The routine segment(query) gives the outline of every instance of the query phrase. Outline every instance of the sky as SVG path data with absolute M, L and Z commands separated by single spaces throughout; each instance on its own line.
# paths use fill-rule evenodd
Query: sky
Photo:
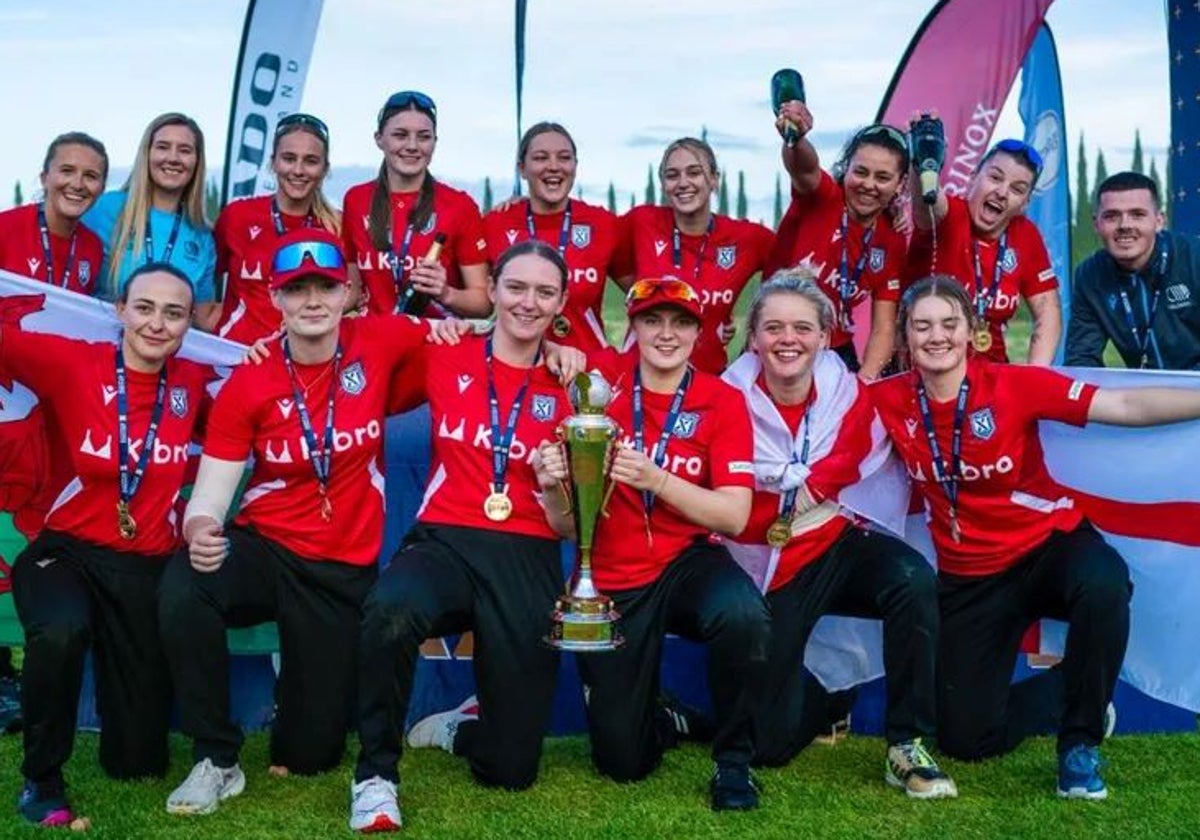
M 801 71 L 815 120 L 812 138 L 827 165 L 850 132 L 871 121 L 906 46 L 934 0 L 528 0 L 524 124 L 551 118 L 569 127 L 579 145 L 579 182 L 587 199 L 603 204 L 609 181 L 615 182 L 622 207 L 645 190 L 647 171 L 671 140 L 706 128 L 721 167 L 732 176 L 744 170 L 752 217 L 769 218 L 778 163 L 778 141 L 769 107 L 768 78 L 781 66 Z M 224 155 L 230 96 L 247 0 L 63 0 L 35 5 L 23 0 L 0 0 L 0 99 L 7 116 L 0 138 L 0 207 L 10 206 L 16 180 L 32 196 L 47 143 L 59 132 L 83 129 L 104 141 L 115 169 L 130 166 L 144 124 L 161 111 L 181 110 L 196 118 L 207 134 L 210 173 L 218 170 Z M 413 88 L 426 91 L 439 102 L 439 140 L 431 171 L 446 182 L 475 187 L 489 175 L 499 196 L 510 191 L 516 142 L 513 51 L 513 3 L 508 0 L 325 0 L 302 107 L 330 125 L 332 164 L 360 181 L 380 160 L 372 138 L 375 114 L 390 91 Z M 1169 135 L 1168 64 L 1165 15 L 1162 0 L 1056 0 L 1048 15 L 1061 58 L 1071 155 L 1084 131 L 1091 163 L 1098 145 L 1106 155 L 1109 172 L 1129 166 L 1135 127 L 1162 171 Z M 1022 134 L 1016 113 L 1017 83 L 995 136 Z M 338 202 L 349 181 L 329 185 Z

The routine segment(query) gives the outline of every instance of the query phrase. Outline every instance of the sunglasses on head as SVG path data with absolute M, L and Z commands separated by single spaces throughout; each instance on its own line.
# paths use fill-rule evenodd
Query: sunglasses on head
M 1041 175 L 1043 168 L 1043 159 L 1037 150 L 1030 145 L 1020 140 L 1010 138 L 1001 140 L 993 146 L 989 156 L 993 153 L 1000 151 L 1024 159 L 1035 172 L 1035 180 Z
M 394 93 L 389 97 L 380 111 L 377 122 L 382 124 L 386 114 L 390 111 L 395 111 L 407 109 L 413 106 L 429 115 L 435 124 L 437 120 L 437 108 L 435 102 L 427 95 L 418 91 L 407 90 Z
M 331 243 L 315 241 L 294 242 L 282 248 L 275 254 L 272 265 L 273 273 L 285 273 L 295 271 L 303 266 L 306 260 L 316 267 L 331 270 L 341 270 L 345 268 L 345 261 L 339 248 Z
M 317 117 L 308 114 L 296 112 L 282 117 L 277 123 L 274 135 L 277 139 L 291 127 L 300 126 L 310 127 L 327 146 L 329 142 L 329 133 L 327 125 Z
M 858 134 L 858 140 L 885 140 L 908 152 L 908 141 L 906 136 L 894 127 L 884 124 L 875 124 L 861 130 Z
M 684 302 L 699 302 L 699 297 L 691 285 L 681 280 L 670 278 L 663 279 L 645 279 L 637 281 L 631 286 L 627 293 L 626 300 L 627 305 L 654 297 L 662 297 L 668 300 L 674 300 Z

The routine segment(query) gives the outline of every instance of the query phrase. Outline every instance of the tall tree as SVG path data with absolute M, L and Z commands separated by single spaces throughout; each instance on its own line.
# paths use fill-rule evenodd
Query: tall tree
M 773 228 L 777 229 L 781 221 L 784 212 L 783 201 L 783 195 L 781 181 L 781 176 L 777 171 L 775 182 L 774 209 L 774 221 Z
M 611 213 L 616 214 L 617 212 L 617 201 L 614 183 L 610 180 L 607 193 L 607 208 Z
M 23 192 L 20 180 L 19 179 L 15 181 L 14 190 L 13 206 L 21 206 L 24 202 Z
M 1165 202 L 1166 198 L 1163 182 L 1157 170 L 1156 158 L 1151 156 L 1148 176 L 1154 183 L 1160 198 L 1160 202 Z
M 729 215 L 729 200 L 727 178 L 721 172 L 718 195 L 718 214 L 725 215 Z
M 1104 154 L 1102 149 L 1097 149 L 1096 174 L 1094 184 L 1097 189 L 1108 176 L 1108 172 L 1105 159 Z
M 1131 171 L 1141 174 L 1145 174 L 1144 161 L 1144 155 L 1142 143 L 1140 135 L 1140 129 L 1135 129 L 1135 139 L 1131 167 Z
M 629 209 L 633 209 L 636 205 L 636 194 L 632 192 L 630 194 Z
M 1072 269 L 1095 250 L 1095 234 L 1093 224 L 1092 202 L 1088 180 L 1088 170 L 1084 137 L 1081 131 L 1077 157 L 1077 178 L 1075 192 L 1075 211 L 1072 240 Z
M 204 211 L 207 218 L 211 221 L 215 221 L 219 214 L 221 209 L 220 196 L 220 190 L 215 178 L 210 178 L 205 185 L 204 198 Z
M 645 191 L 645 203 L 649 205 L 653 205 L 657 203 L 656 199 L 655 190 L 654 173 L 652 164 L 648 164 L 647 181 Z
M 746 219 L 748 214 L 748 202 L 745 190 L 745 182 L 744 171 L 739 170 L 738 175 L 738 188 L 736 200 L 736 215 L 738 219 Z
M 485 176 L 482 201 L 482 212 L 487 213 L 492 209 L 494 202 L 493 190 L 489 176 Z

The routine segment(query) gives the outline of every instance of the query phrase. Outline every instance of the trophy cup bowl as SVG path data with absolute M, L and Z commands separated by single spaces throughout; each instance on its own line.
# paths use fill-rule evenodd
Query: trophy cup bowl
M 565 419 L 558 431 L 566 449 L 569 477 L 566 488 L 577 528 L 577 568 L 572 578 L 574 585 L 556 601 L 547 643 L 555 649 L 576 652 L 613 651 L 624 642 L 614 627 L 618 617 L 611 600 L 596 589 L 592 574 L 591 558 L 597 523 L 605 505 L 609 483 L 608 468 L 619 429 L 616 423 L 602 412 L 611 399 L 611 388 L 598 373 L 580 373 L 571 385 L 570 397 L 578 413 Z

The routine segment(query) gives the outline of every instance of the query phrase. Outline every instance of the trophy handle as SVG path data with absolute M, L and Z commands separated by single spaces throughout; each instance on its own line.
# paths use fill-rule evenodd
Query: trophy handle
M 607 483 L 600 507 L 600 515 L 605 518 L 609 518 L 608 506 L 615 489 L 616 484 L 611 477 L 611 470 L 619 446 L 618 442 L 622 436 L 622 428 L 614 423 L 613 442 L 608 451 L 604 474 Z

